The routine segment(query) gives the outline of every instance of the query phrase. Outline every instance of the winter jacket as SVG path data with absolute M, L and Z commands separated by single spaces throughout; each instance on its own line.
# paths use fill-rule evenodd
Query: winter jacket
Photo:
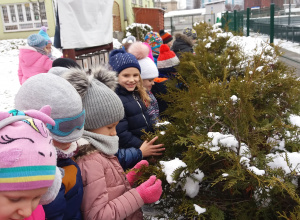
M 80 147 L 79 156 L 77 162 L 81 170 L 84 190 L 83 200 L 81 208 L 83 214 L 83 218 L 88 220 L 93 219 L 98 220 L 102 219 L 106 220 L 115 219 L 143 219 L 143 215 L 141 209 L 144 203 L 143 200 L 135 188 L 132 189 L 126 178 L 126 176 L 116 157 L 112 155 L 107 155 L 97 150 L 91 144 L 87 144 Z M 85 152 L 81 155 L 81 151 L 83 148 Z
M 147 112 L 147 108 L 141 100 L 139 96 L 137 90 L 132 92 L 128 91 L 124 88 L 119 85 L 116 90 L 117 95 L 118 95 L 122 102 L 124 107 L 125 115 L 123 119 L 119 123 L 116 128 L 119 139 L 119 148 L 131 148 L 129 147 L 139 148 L 143 142 L 140 137 L 145 133 L 142 132 L 143 128 L 146 132 L 153 131 L 151 121 L 150 123 L 150 118 Z
M 187 36 L 187 35 L 179 33 L 178 32 L 175 36 L 175 41 L 173 43 L 172 49 L 170 49 L 174 51 L 178 58 L 180 58 L 181 54 L 181 53 L 185 52 L 189 52 L 193 53 L 193 43 L 192 39 Z
M 169 78 L 163 77 L 161 78 L 159 77 L 154 79 L 154 85 L 153 85 L 151 90 L 154 96 L 156 97 L 159 109 L 160 115 L 166 110 L 168 106 L 166 101 L 165 101 L 160 97 L 158 96 L 161 94 L 166 94 L 167 92 L 167 88 L 165 84 L 166 82 Z
M 81 220 L 82 218 L 80 209 L 82 201 L 83 195 L 83 187 L 81 173 L 80 169 L 76 163 L 70 158 L 65 159 L 58 159 L 57 166 L 64 169 L 64 176 L 62 180 L 62 184 L 59 192 L 57 196 L 54 201 L 47 205 L 44 205 L 45 215 L 46 213 L 47 220 Z
M 37 206 L 37 207 L 32 213 L 30 217 L 23 219 L 26 220 L 45 220 L 45 213 L 42 206 L 40 205 Z
M 18 71 L 19 81 L 21 85 L 29 78 L 40 73 L 47 73 L 50 69 L 52 66 L 53 61 L 49 59 L 49 57 L 38 52 L 35 48 L 28 46 L 23 46 L 19 48 L 19 67 Z
M 119 149 L 116 155 L 119 161 L 119 162 L 125 172 L 128 169 L 133 168 L 137 163 L 143 159 L 142 152 L 139 148 L 129 147 L 131 148 L 125 148 Z
M 150 98 L 151 99 L 150 104 L 147 108 L 147 111 L 150 117 L 150 120 L 152 124 L 156 124 L 159 120 L 159 108 L 158 103 L 156 98 L 151 91 L 147 91 L 148 94 Z

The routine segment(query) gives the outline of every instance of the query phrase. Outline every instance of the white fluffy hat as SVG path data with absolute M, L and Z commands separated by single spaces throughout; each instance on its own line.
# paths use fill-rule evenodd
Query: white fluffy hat
M 128 52 L 134 55 L 137 59 L 139 63 L 141 70 L 141 78 L 144 79 L 153 79 L 157 77 L 158 77 L 158 71 L 157 67 L 153 61 L 148 56 L 149 52 L 149 48 L 144 44 L 141 42 L 135 42 L 128 48 Z

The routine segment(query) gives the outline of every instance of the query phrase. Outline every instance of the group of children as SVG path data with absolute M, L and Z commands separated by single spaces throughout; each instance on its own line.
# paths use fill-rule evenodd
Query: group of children
M 88 76 L 72 59 L 62 58 L 52 60 L 46 47 L 45 39 L 41 34 L 28 37 L 29 50 L 37 52 L 42 55 L 37 62 L 43 63 L 43 68 L 38 69 L 36 74 L 30 74 L 24 53 L 20 50 L 20 63 L 19 74 L 21 86 L 15 97 L 15 110 L 0 113 L 0 219 L 65 219 L 143 219 L 141 206 L 158 201 L 162 193 L 161 181 L 154 176 L 139 185 L 135 182 L 141 173 L 140 168 L 149 165 L 146 159 L 150 156 L 161 155 L 165 149 L 162 144 L 155 144 L 157 137 L 145 142 L 140 138 L 144 133 L 153 131 L 153 125 L 159 121 L 159 105 L 164 106 L 163 100 L 157 100 L 151 90 L 157 86 L 156 93 L 166 92 L 164 81 L 176 74 L 176 67 L 180 61 L 166 43 L 160 45 L 138 42 L 130 43 L 126 53 L 125 49 L 113 50 L 109 57 L 109 68 L 102 66 L 95 68 Z M 152 32 L 147 35 L 146 42 L 163 42 L 158 33 Z M 170 36 L 162 35 L 164 40 L 170 40 Z M 157 66 L 153 60 L 157 59 Z

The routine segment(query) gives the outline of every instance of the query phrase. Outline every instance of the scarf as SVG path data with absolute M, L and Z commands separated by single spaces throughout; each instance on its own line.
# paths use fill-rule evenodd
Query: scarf
M 66 150 L 62 150 L 58 148 L 56 148 L 57 154 L 57 158 L 60 159 L 65 159 L 73 157 L 75 154 L 76 149 L 77 151 L 77 144 L 76 142 L 72 142 L 70 148 Z
M 84 130 L 83 135 L 82 137 L 85 139 L 98 150 L 108 155 L 113 155 L 117 153 L 119 148 L 119 137 L 117 136 L 109 136 L 95 133 Z
M 33 49 L 34 47 L 37 51 L 38 52 L 43 55 L 49 56 L 47 54 L 47 53 L 44 48 L 36 47 L 33 46 Z

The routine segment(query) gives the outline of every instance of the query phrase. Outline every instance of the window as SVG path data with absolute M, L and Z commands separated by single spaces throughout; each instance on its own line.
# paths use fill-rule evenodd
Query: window
M 132 0 L 132 4 L 136 4 L 137 3 L 136 0 Z
M 38 2 L 34 3 L 19 3 L 15 4 L 1 5 L 1 11 L 3 24 L 4 28 L 4 32 L 21 31 L 36 30 L 40 28 L 42 25 L 47 26 L 47 20 L 45 4 L 44 2 Z
M 143 0 L 139 0 L 139 5 L 142 6 L 143 6 Z

